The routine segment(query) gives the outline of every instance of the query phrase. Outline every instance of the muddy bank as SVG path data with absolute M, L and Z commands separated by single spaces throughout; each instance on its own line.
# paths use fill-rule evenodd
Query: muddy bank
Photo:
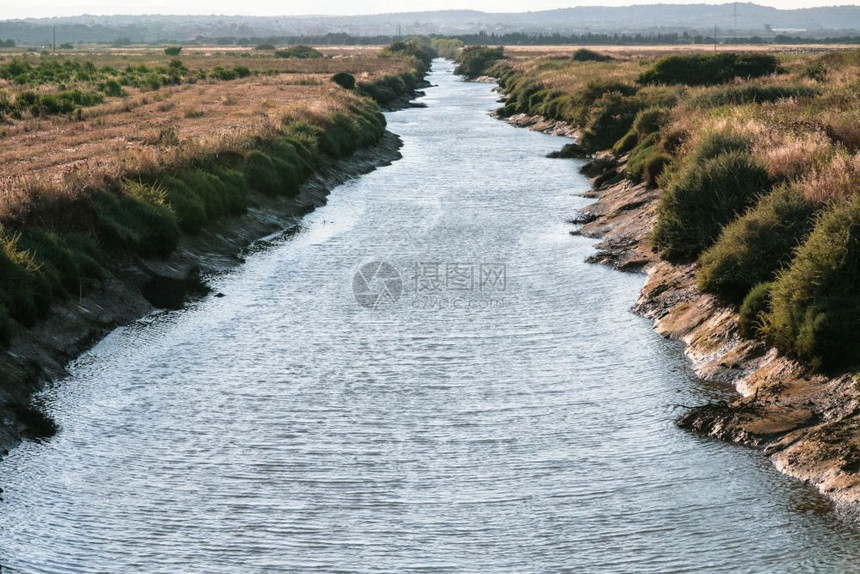
M 681 340 L 697 374 L 702 380 L 733 384 L 741 396 L 732 402 L 690 407 L 677 422 L 680 426 L 700 434 L 762 449 L 781 472 L 808 482 L 856 517 L 860 512 L 860 386 L 854 374 L 830 377 L 811 373 L 793 361 L 778 356 L 776 351 L 760 342 L 743 339 L 738 332 L 738 312 L 696 288 L 696 265 L 673 265 L 661 260 L 651 247 L 650 234 L 656 220 L 660 191 L 623 180 L 624 158 L 616 163 L 608 155 L 596 159 L 595 188 L 586 195 L 597 199 L 573 219 L 582 226 L 572 233 L 599 239 L 593 261 L 626 270 L 643 270 L 647 279 L 633 310 L 652 320 L 660 336 Z
M 209 291 L 204 282 L 207 275 L 226 271 L 242 263 L 242 253 L 252 246 L 296 229 L 304 215 L 325 204 L 329 191 L 349 179 L 366 173 L 400 158 L 401 141 L 396 135 L 386 132 L 378 143 L 339 160 L 324 158 L 319 168 L 302 187 L 297 197 L 270 197 L 255 192 L 250 195 L 247 213 L 207 228 L 196 236 L 184 235 L 177 249 L 166 259 L 140 257 L 126 250 L 104 249 L 104 277 L 98 286 L 86 290 L 80 298 L 53 304 L 48 318 L 31 328 L 17 333 L 10 347 L 0 357 L 0 453 L 12 447 L 23 438 L 34 438 L 50 433 L 52 423 L 28 407 L 32 395 L 49 382 L 66 376 L 65 365 L 117 326 L 127 324 L 160 308 L 179 308 L 191 297 L 204 295 Z

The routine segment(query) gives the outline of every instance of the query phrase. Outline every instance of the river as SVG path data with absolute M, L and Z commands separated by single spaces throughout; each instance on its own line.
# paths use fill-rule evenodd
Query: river
M 70 377 L 44 392 L 43 401 L 62 429 L 45 443 L 25 442 L 0 463 L 0 562 L 5 573 L 220 572 L 514 573 L 559 572 L 847 572 L 859 569 L 860 536 L 814 491 L 776 472 L 760 452 L 690 436 L 673 425 L 679 405 L 701 404 L 729 391 L 696 381 L 678 344 L 654 335 L 649 322 L 629 312 L 644 278 L 585 263 L 593 243 L 570 235 L 567 220 L 588 201 L 577 196 L 589 187 L 577 161 L 545 159 L 563 140 L 509 126 L 488 116 L 497 99 L 490 85 L 461 82 L 442 60 L 435 62 L 423 107 L 388 114 L 389 129 L 403 138 L 403 159 L 333 190 L 328 205 L 303 218 L 300 229 L 250 254 L 241 268 L 209 279 L 215 293 L 179 312 L 163 312 L 116 331 L 73 364 Z

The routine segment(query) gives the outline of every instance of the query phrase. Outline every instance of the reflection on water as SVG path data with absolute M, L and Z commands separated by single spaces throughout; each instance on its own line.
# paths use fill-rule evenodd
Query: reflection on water
M 583 263 L 592 248 L 586 239 L 570 237 L 564 220 L 586 201 L 576 196 L 588 186 L 576 162 L 543 158 L 561 144 L 557 138 L 516 129 L 486 116 L 496 100 L 488 85 L 458 82 L 447 63 L 437 62 L 424 108 L 389 114 L 390 129 L 404 138 L 404 159 L 336 189 L 329 204 L 306 218 L 299 233 L 250 256 L 241 270 L 211 280 L 224 298 L 207 298 L 186 311 L 161 314 L 113 334 L 76 364 L 71 378 L 47 393 L 46 401 L 64 430 L 45 445 L 23 444 L 0 464 L 5 500 L 0 508 L 0 561 L 10 572 L 681 572 L 755 572 L 852 571 L 860 550 L 859 536 L 833 515 L 819 496 L 773 471 L 761 453 L 692 437 L 673 427 L 676 404 L 696 404 L 726 392 L 696 383 L 678 346 L 655 335 L 647 322 L 628 312 L 643 278 Z M 358 304 L 355 274 L 365 268 L 357 291 L 381 295 L 371 305 Z

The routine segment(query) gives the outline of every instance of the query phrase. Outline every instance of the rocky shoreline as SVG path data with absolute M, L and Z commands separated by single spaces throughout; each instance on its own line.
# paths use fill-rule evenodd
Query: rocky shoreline
M 855 520 L 860 518 L 860 380 L 852 373 L 831 377 L 812 373 L 795 362 L 779 356 L 774 348 L 740 337 L 737 311 L 698 289 L 696 282 L 696 265 L 674 265 L 661 260 L 651 245 L 650 235 L 657 217 L 660 190 L 633 184 L 623 177 L 627 157 L 615 158 L 608 154 L 597 154 L 583 170 L 592 177 L 593 189 L 582 195 L 597 199 L 571 220 L 580 227 L 571 233 L 599 240 L 590 262 L 605 264 L 620 270 L 642 271 L 647 277 L 633 311 L 650 319 L 659 335 L 681 341 L 698 377 L 705 381 L 734 385 L 739 394 L 737 400 L 692 407 L 678 419 L 677 425 L 698 434 L 761 449 L 781 472 L 811 484 L 836 504 L 837 509 Z M 576 131 L 562 122 L 553 122 L 531 116 L 521 115 L 506 119 L 514 126 L 575 138 Z
M 104 278 L 97 287 L 89 289 L 77 299 L 54 304 L 47 319 L 17 335 L 12 344 L 0 358 L 0 455 L 23 439 L 51 435 L 54 429 L 53 422 L 30 405 L 31 397 L 49 383 L 67 376 L 65 366 L 116 327 L 130 323 L 160 308 L 179 308 L 190 298 L 209 292 L 203 280 L 207 275 L 224 272 L 241 264 L 247 249 L 287 233 L 298 226 L 302 216 L 325 204 L 330 191 L 342 183 L 399 159 L 402 142 L 396 135 L 386 131 L 380 141 L 343 159 L 327 159 L 303 186 L 296 197 L 270 197 L 256 193 L 249 197 L 249 211 L 240 217 L 227 219 L 195 236 L 183 235 L 178 248 L 166 259 L 140 257 L 119 249 L 105 250 Z M 400 103 L 399 107 L 408 107 L 413 96 Z

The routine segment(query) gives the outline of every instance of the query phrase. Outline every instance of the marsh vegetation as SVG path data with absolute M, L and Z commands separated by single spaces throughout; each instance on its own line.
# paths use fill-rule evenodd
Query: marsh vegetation
M 856 128 L 860 97 L 856 79 L 860 70 L 860 51 L 840 51 L 818 54 L 774 53 L 682 53 L 663 55 L 578 50 L 569 55 L 519 56 L 515 54 L 475 72 L 495 74 L 508 95 L 501 115 L 530 114 L 566 122 L 580 130 L 580 146 L 587 154 L 609 150 L 627 162 L 627 176 L 632 182 L 662 188 L 658 220 L 651 240 L 664 259 L 680 263 L 698 262 L 700 288 L 740 308 L 744 335 L 760 338 L 811 367 L 835 372 L 860 364 L 860 350 L 855 331 L 860 322 L 860 230 L 857 217 L 860 194 L 860 131 Z

